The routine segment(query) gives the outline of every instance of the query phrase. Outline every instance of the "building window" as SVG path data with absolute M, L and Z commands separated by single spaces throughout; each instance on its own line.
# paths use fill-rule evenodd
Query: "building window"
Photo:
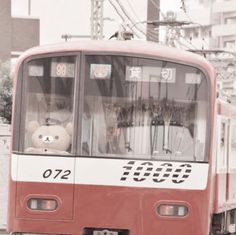
M 195 28 L 193 31 L 193 36 L 194 38 L 198 38 L 199 36 L 199 28 Z
M 236 16 L 234 17 L 229 17 L 225 18 L 224 22 L 225 20 L 225 24 L 236 24 Z
M 230 40 L 228 41 L 224 41 L 224 47 L 228 49 L 234 49 L 235 47 L 235 40 Z
M 186 38 L 190 38 L 190 31 L 191 30 L 187 29 L 185 31 L 185 36 Z

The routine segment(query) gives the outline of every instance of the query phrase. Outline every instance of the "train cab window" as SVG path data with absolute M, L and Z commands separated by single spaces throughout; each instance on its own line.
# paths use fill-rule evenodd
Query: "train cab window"
M 47 154 L 67 154 L 71 152 L 73 118 L 73 98 L 75 74 L 75 57 L 71 56 L 57 57 L 35 59 L 28 62 L 24 70 L 25 86 L 25 118 L 23 130 L 24 133 L 23 150 L 28 153 Z
M 231 120 L 230 131 L 230 138 L 229 155 L 229 164 L 230 168 L 235 170 L 236 168 L 236 122 Z
M 182 161 L 207 161 L 205 154 L 207 130 L 208 102 L 207 82 L 205 76 L 199 69 L 170 62 L 139 58 L 116 56 L 108 56 L 90 55 L 85 58 L 84 107 L 82 122 L 82 136 L 81 147 L 83 155 L 126 158 L 171 160 Z

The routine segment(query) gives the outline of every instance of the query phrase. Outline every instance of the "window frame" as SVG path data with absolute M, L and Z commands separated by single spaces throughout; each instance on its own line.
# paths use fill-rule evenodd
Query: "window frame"
M 211 143 L 211 139 L 212 135 L 210 126 L 210 122 L 212 118 L 213 113 L 212 108 L 212 104 L 213 100 L 211 99 L 213 90 L 209 76 L 209 75 L 205 69 L 199 65 L 194 63 L 184 61 L 173 59 L 166 57 L 161 57 L 157 55 L 149 55 L 142 53 L 133 53 L 115 52 L 111 51 L 107 52 L 101 51 L 73 51 L 69 52 L 54 52 L 45 54 L 35 55 L 26 58 L 21 64 L 18 71 L 17 76 L 17 90 L 15 91 L 15 95 L 14 110 L 15 110 L 13 123 L 14 127 L 13 133 L 13 153 L 24 153 L 24 141 L 21 137 L 24 132 L 25 128 L 24 122 L 25 120 L 25 112 L 26 108 L 25 104 L 26 96 L 24 95 L 26 92 L 26 79 L 24 79 L 24 75 L 26 71 L 26 64 L 31 60 L 51 57 L 70 56 L 76 56 L 75 69 L 74 98 L 73 111 L 74 109 L 73 117 L 73 121 L 75 134 L 72 143 L 72 147 L 70 156 L 72 155 L 76 157 L 82 157 L 81 144 L 81 139 L 82 131 L 80 131 L 82 126 L 82 115 L 84 103 L 84 93 L 85 71 L 85 57 L 88 55 L 94 55 L 123 56 L 140 58 L 144 59 L 161 60 L 168 62 L 175 63 L 180 65 L 184 65 L 199 69 L 203 73 L 206 78 L 208 92 L 207 103 L 208 110 L 207 114 L 207 118 L 205 150 L 204 154 L 205 158 L 204 162 L 209 162 L 210 160 L 209 154 L 210 150 L 209 144 Z M 155 159 L 149 159 L 152 161 L 158 161 Z M 82 156 L 85 157 L 95 157 L 93 156 Z M 117 156 L 116 159 L 123 158 Z M 110 158 L 106 156 L 105 158 Z
M 20 67 L 21 74 L 18 73 L 17 82 L 18 82 L 17 89 L 21 88 L 19 93 L 20 97 L 20 100 L 15 100 L 15 105 L 16 111 L 14 115 L 15 116 L 14 121 L 14 128 L 16 128 L 16 133 L 19 133 L 17 138 L 13 137 L 13 152 L 18 153 L 23 153 L 27 155 L 33 155 L 30 153 L 26 153 L 24 150 L 25 122 L 26 116 L 27 84 L 28 76 L 26 75 L 27 73 L 28 63 L 33 60 L 42 59 L 61 57 L 68 57 L 70 56 L 75 57 L 75 74 L 74 78 L 73 97 L 73 112 L 72 116 L 73 124 L 73 128 L 75 131 L 75 127 L 78 126 L 76 115 L 78 108 L 77 101 L 78 99 L 77 94 L 79 90 L 79 82 L 78 75 L 80 64 L 81 57 L 81 53 L 75 52 L 66 53 L 60 52 L 62 53 L 54 53 L 38 55 L 34 55 L 27 58 L 23 61 Z M 75 134 L 73 134 L 72 137 L 71 147 L 71 151 L 68 155 L 76 155 L 77 144 Z M 55 155 L 53 154 L 39 154 L 47 156 L 50 155 Z M 18 93 L 16 90 L 16 94 Z M 57 155 L 59 154 L 54 154 Z
M 82 84 L 83 89 L 81 89 L 80 93 L 82 93 L 82 102 L 80 111 L 83 112 L 84 100 L 84 94 L 85 72 L 85 66 L 86 56 L 120 56 L 136 58 L 141 59 L 148 59 L 157 61 L 159 60 L 164 61 L 170 63 L 174 63 L 180 65 L 192 67 L 196 69 L 198 69 L 202 72 L 206 79 L 207 87 L 207 91 L 209 91 L 207 95 L 207 111 L 208 109 L 206 116 L 206 135 L 204 155 L 204 161 L 200 161 L 199 162 L 204 163 L 208 162 L 211 160 L 209 154 L 210 150 L 210 146 L 212 135 L 210 124 L 211 119 L 213 115 L 212 106 L 212 102 L 213 102 L 211 98 L 213 89 L 211 83 L 209 75 L 205 69 L 199 65 L 195 63 L 174 60 L 167 57 L 161 57 L 152 55 L 148 55 L 136 53 L 110 52 L 103 52 L 95 51 L 97 52 L 89 51 L 85 51 L 87 52 L 82 52 L 81 57 L 82 63 L 82 67 L 81 71 L 82 75 L 83 85 Z M 124 157 L 119 156 L 115 157 L 103 156 L 95 156 L 91 155 L 93 156 L 82 156 L 85 157 L 91 157 L 111 159 L 124 159 Z M 138 160 L 142 160 L 161 161 L 158 159 L 147 159 L 133 158 L 125 157 L 125 159 Z M 78 142 L 78 145 L 80 145 L 78 154 L 79 153 L 81 156 L 82 152 L 81 142 Z M 80 123 L 82 123 L 82 115 L 80 115 Z M 82 131 L 80 131 L 80 135 L 79 133 L 80 139 L 82 136 Z M 198 161 L 185 161 L 188 162 L 198 162 Z M 168 158 L 167 161 L 170 161 Z

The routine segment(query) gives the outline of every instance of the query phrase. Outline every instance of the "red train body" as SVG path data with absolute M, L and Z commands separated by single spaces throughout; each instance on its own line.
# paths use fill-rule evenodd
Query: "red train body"
M 231 104 L 217 99 L 214 69 L 205 59 L 191 53 L 159 46 L 153 43 L 108 41 L 110 42 L 88 42 L 68 43 L 31 49 L 23 55 L 17 67 L 15 82 L 13 144 L 12 149 L 8 225 L 8 232 L 20 234 L 61 234 L 84 235 L 180 235 L 184 234 L 200 235 L 234 233 L 236 221 L 236 144 L 235 140 L 236 122 L 236 110 Z

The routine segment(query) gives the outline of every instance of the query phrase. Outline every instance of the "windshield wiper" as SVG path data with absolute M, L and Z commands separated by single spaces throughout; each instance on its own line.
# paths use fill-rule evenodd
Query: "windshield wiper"
M 172 118 L 172 113 L 169 109 L 165 114 L 164 116 L 163 114 L 164 125 L 163 140 L 163 150 L 166 151 L 167 154 L 172 152 L 169 148 L 169 134 L 170 122 Z

